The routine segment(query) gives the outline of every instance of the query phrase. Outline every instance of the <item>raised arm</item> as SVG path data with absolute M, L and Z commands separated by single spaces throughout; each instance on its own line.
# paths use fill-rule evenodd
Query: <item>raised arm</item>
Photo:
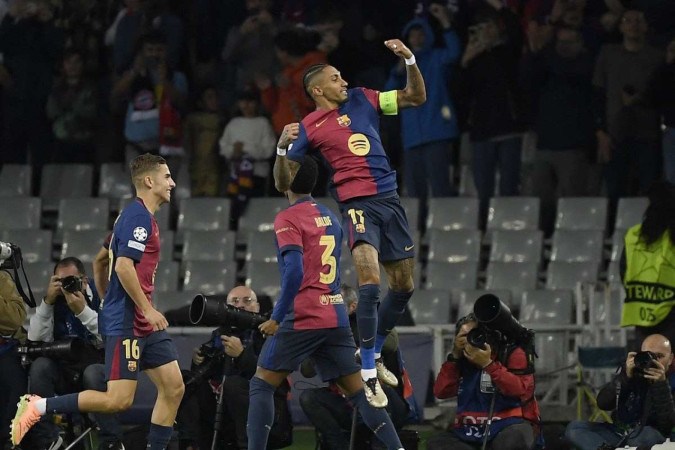
M 403 108 L 422 105 L 426 100 L 426 91 L 423 77 L 415 61 L 413 53 L 398 39 L 385 40 L 385 44 L 394 54 L 404 59 L 406 69 L 407 79 L 405 89 L 397 91 L 397 103 L 399 108 Z
M 291 184 L 301 164 L 287 158 L 286 154 L 290 144 L 298 138 L 300 130 L 300 123 L 292 123 L 285 126 L 277 144 L 277 155 L 274 166 L 273 171 L 275 186 L 278 191 L 283 193 L 289 190 Z

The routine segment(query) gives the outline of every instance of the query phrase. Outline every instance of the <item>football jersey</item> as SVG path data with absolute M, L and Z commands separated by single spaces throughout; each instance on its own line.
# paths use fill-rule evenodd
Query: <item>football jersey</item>
M 154 279 L 159 259 L 160 242 L 159 231 L 155 218 L 147 209 L 139 197 L 135 201 L 126 206 L 115 221 L 108 249 L 109 259 L 109 284 L 99 316 L 99 329 L 101 334 L 106 336 L 133 335 L 139 337 L 146 336 L 152 332 L 152 328 L 123 287 L 114 269 L 118 258 L 125 257 L 132 259 L 141 288 L 148 300 L 152 304 L 152 293 L 154 289 Z
M 282 278 L 284 273 L 284 264 L 282 255 L 289 250 L 302 251 L 303 271 L 303 278 L 299 291 L 289 307 L 281 324 L 281 328 L 302 329 L 318 329 L 350 326 L 347 311 L 340 290 L 340 271 L 339 265 L 342 242 L 342 233 L 340 221 L 330 209 L 316 202 L 310 197 L 305 197 L 276 215 L 274 226 L 279 265 Z
M 348 100 L 332 111 L 317 110 L 309 114 L 301 121 L 299 135 L 289 148 L 287 157 L 297 162 L 302 162 L 304 156 L 309 150 L 317 149 L 328 164 L 332 176 L 331 193 L 338 202 L 344 202 L 353 198 L 369 196 L 397 190 L 396 173 L 391 167 L 389 159 L 383 147 L 379 132 L 379 115 L 385 113 L 389 114 L 396 110 L 395 105 L 382 110 L 383 101 L 392 99 L 377 91 L 364 88 L 348 89 Z

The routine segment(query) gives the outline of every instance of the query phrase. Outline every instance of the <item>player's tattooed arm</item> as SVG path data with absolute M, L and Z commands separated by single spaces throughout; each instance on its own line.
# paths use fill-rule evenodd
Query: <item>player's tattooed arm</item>
M 386 40 L 385 44 L 394 54 L 407 60 L 405 65 L 407 74 L 407 80 L 405 88 L 397 91 L 398 108 L 404 108 L 414 106 L 418 106 L 426 102 L 426 90 L 423 77 L 417 65 L 414 60 L 414 55 L 400 40 L 396 39 Z M 408 62 L 412 60 L 412 63 Z
M 291 144 L 297 139 L 300 130 L 299 123 L 286 124 L 277 144 L 277 155 L 274 166 L 273 171 L 275 186 L 278 191 L 283 193 L 289 190 L 291 184 L 300 166 L 297 162 L 290 160 L 285 156 Z M 281 149 L 284 154 L 279 154 Z

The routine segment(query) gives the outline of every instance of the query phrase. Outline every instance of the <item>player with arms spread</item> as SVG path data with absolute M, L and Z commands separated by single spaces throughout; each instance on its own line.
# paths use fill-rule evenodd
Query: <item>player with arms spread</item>
M 274 418 L 273 394 L 276 388 L 310 356 L 314 359 L 318 371 L 326 382 L 335 380 L 337 384 L 359 410 L 364 421 L 389 450 L 398 450 L 402 447 L 390 418 L 385 409 L 373 408 L 367 401 L 354 357 L 355 347 L 347 312 L 340 290 L 339 264 L 342 240 L 342 231 L 337 217 L 325 206 L 315 202 L 310 195 L 316 183 L 318 171 L 317 165 L 313 158 L 306 156 L 286 194 L 291 206 L 277 215 L 274 226 L 281 277 L 281 292 L 269 320 L 260 325 L 260 331 L 267 337 L 258 360 L 258 368 L 250 383 L 250 402 L 248 418 L 248 450 L 264 450 Z
M 339 203 L 343 218 L 343 228 L 347 236 L 358 276 L 359 300 L 357 311 L 362 367 L 361 374 L 368 400 L 372 406 L 383 407 L 388 403 L 377 378 L 396 387 L 397 381 L 394 375 L 386 369 L 381 359 L 381 351 L 384 341 L 390 330 L 394 328 L 413 292 L 414 246 L 406 216 L 397 194 L 396 173 L 391 167 L 379 134 L 379 114 L 396 115 L 399 109 L 420 105 L 426 101 L 424 81 L 411 51 L 398 39 L 385 41 L 385 45 L 396 55 L 405 59 L 407 71 L 407 85 L 403 90 L 380 92 L 364 88 L 347 89 L 347 83 L 336 68 L 325 64 L 311 66 L 304 75 L 304 86 L 307 93 L 315 102 L 317 108 L 300 122 L 286 125 L 278 142 L 277 156 L 274 168 L 275 186 L 281 192 L 287 191 L 303 157 L 309 150 L 317 149 L 332 170 L 332 194 Z M 389 290 L 378 310 L 380 291 L 380 261 L 384 267 L 389 281 Z
M 15 419 L 12 421 L 11 438 L 14 445 L 18 445 L 27 432 L 46 412 L 57 413 L 89 412 L 114 413 L 128 409 L 132 404 L 137 384 L 138 371 L 145 371 L 159 392 L 152 414 L 147 447 L 152 450 L 165 450 L 171 437 L 174 421 L 184 390 L 176 348 L 165 330 L 168 324 L 163 315 L 152 306 L 152 295 L 160 248 L 159 231 L 153 214 L 161 205 L 170 201 L 171 192 L 175 185 L 165 160 L 160 156 L 145 154 L 134 159 L 129 167 L 138 198 L 122 210 L 115 223 L 109 247 L 109 282 L 99 319 L 99 329 L 104 338 L 107 392 L 89 390 L 78 393 L 44 399 L 34 395 L 22 396 Z

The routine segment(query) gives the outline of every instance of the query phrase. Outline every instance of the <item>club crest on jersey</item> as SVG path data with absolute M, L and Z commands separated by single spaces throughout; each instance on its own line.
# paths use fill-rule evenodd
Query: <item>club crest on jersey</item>
M 338 117 L 337 120 L 339 125 L 343 127 L 349 126 L 351 124 L 351 120 L 346 113 L 343 115 Z
M 144 242 L 148 237 L 148 233 L 146 229 L 142 227 L 136 227 L 133 231 L 133 235 L 134 239 L 140 242 Z
M 136 372 L 137 368 L 137 362 L 135 361 L 128 361 L 128 370 L 131 372 Z

